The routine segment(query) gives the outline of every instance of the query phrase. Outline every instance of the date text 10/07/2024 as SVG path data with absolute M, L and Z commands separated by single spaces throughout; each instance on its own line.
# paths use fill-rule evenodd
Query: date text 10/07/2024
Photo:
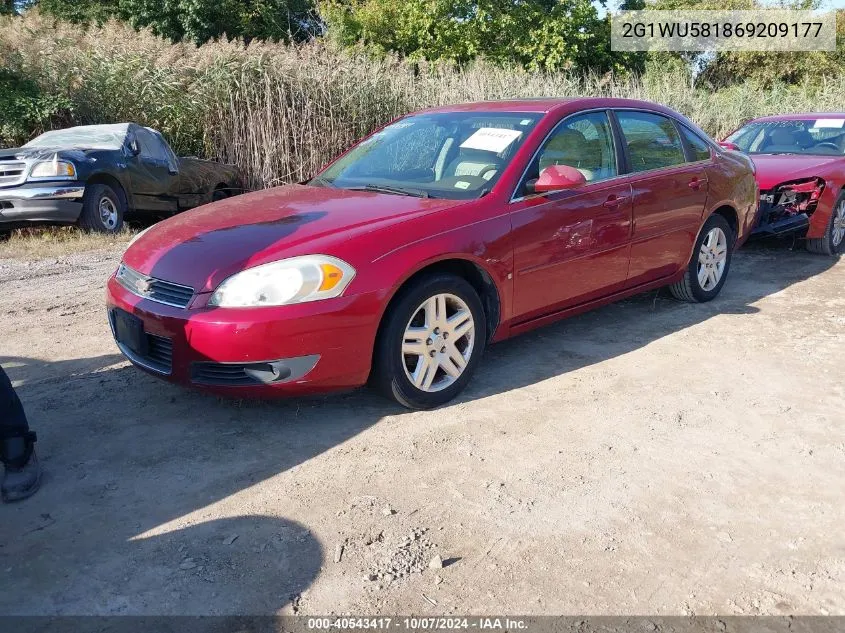
M 308 618 L 307 629 L 319 630 L 344 629 L 348 630 L 359 629 L 392 629 L 415 630 L 447 630 L 456 629 L 499 630 L 504 631 L 525 630 L 529 627 L 525 620 L 493 617 L 477 617 L 473 618 L 453 617 L 405 617 L 401 618 L 381 617 L 344 617 L 340 618 Z

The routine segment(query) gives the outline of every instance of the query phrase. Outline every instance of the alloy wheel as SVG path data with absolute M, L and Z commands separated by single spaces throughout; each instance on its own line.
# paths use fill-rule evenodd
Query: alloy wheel
M 837 207 L 834 212 L 832 232 L 832 241 L 834 247 L 838 247 L 842 242 L 845 237 L 845 200 L 843 200 Z
M 443 293 L 430 297 L 416 309 L 405 329 L 401 349 L 402 361 L 406 376 L 415 387 L 426 392 L 437 392 L 449 387 L 463 374 L 472 355 L 475 340 L 475 324 L 470 308 L 464 300 L 452 294 Z
M 118 215 L 117 206 L 113 200 L 106 196 L 105 196 L 100 199 L 98 207 L 99 211 L 100 219 L 104 227 L 111 231 L 115 229 L 118 223 Z
M 727 238 L 723 230 L 718 226 L 709 231 L 700 248 L 697 271 L 699 286 L 705 291 L 711 291 L 717 286 L 723 276 L 727 260 L 728 249 Z

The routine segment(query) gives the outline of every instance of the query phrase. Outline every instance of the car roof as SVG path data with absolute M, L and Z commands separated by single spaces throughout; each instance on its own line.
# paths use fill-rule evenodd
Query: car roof
M 135 124 L 129 123 L 120 123 L 116 124 L 102 124 L 75 126 L 50 131 L 55 132 L 77 132 L 81 134 L 92 132 L 108 132 L 116 134 L 126 134 L 130 127 Z
M 813 120 L 836 119 L 845 119 L 845 113 L 827 112 L 818 112 L 814 113 L 801 113 L 779 114 L 755 118 L 747 122 L 762 122 L 800 120 Z
M 607 107 L 651 109 L 669 114 L 678 114 L 668 108 L 656 103 L 638 100 L 602 97 L 576 97 L 572 98 L 552 97 L 535 97 L 537 98 L 510 99 L 474 102 L 441 106 L 426 109 L 413 113 L 450 112 L 514 112 L 547 113 L 558 110 L 576 111 L 582 109 Z

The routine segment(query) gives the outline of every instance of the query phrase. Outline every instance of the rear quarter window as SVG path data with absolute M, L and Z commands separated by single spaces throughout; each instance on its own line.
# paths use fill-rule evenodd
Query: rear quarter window
M 710 160 L 711 154 L 710 145 L 697 134 L 682 125 L 678 125 L 691 151 L 691 162 Z

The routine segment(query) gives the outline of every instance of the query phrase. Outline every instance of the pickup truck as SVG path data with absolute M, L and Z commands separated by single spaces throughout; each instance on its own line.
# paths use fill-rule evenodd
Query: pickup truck
M 160 133 L 153 129 L 133 123 L 81 126 L 45 132 L 20 148 L 0 150 L 0 230 L 31 225 L 35 223 L 75 224 L 88 231 L 115 233 L 121 230 L 126 214 L 143 213 L 168 215 L 243 192 L 242 180 L 236 166 L 190 157 L 177 157 Z

